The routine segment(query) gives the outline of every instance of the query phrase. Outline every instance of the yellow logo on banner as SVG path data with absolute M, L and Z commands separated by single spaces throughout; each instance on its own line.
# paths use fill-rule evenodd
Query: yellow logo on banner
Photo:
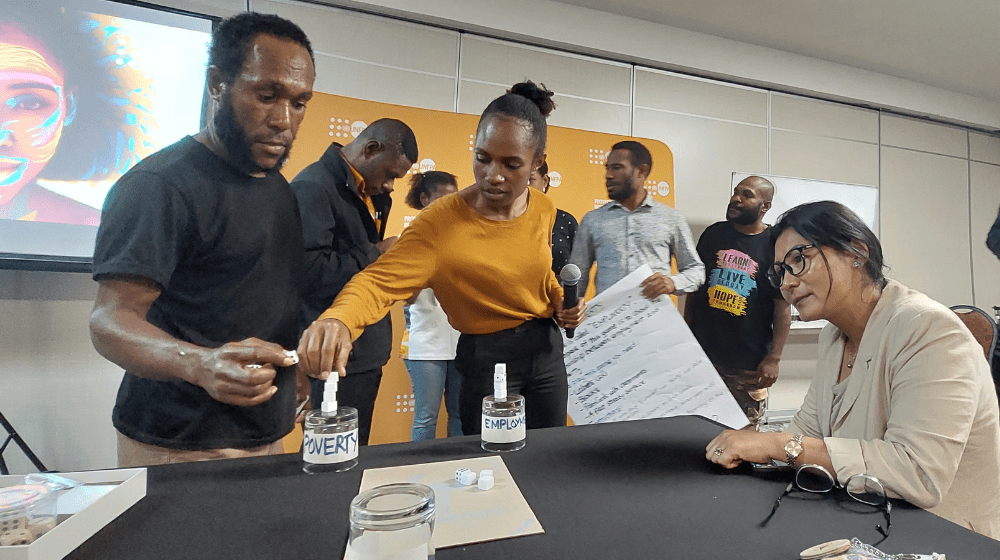
M 747 303 L 746 298 L 731 290 L 722 286 L 717 285 L 708 289 L 708 302 L 710 307 L 726 311 L 737 316 L 742 316 L 746 314 L 746 307 Z

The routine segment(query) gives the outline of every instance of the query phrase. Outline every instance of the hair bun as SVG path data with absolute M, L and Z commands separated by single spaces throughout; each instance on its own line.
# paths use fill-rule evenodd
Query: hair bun
M 548 117 L 552 111 L 556 106 L 552 99 L 554 92 L 546 88 L 544 84 L 536 84 L 529 80 L 514 85 L 506 92 L 526 98 L 538 107 L 543 117 Z

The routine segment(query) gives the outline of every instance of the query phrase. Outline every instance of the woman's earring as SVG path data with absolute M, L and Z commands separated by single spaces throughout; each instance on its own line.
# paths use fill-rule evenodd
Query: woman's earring
M 856 268 L 860 268 L 860 262 L 856 261 L 855 261 L 853 265 L 855 269 Z

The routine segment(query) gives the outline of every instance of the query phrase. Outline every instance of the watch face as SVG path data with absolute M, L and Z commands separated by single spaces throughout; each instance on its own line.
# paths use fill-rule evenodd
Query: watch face
M 802 452 L 802 446 L 800 442 L 794 439 L 787 442 L 784 447 L 785 451 L 791 456 L 796 457 Z

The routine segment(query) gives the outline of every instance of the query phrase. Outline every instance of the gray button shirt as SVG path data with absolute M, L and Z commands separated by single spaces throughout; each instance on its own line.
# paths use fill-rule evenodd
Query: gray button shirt
M 656 201 L 647 192 L 646 199 L 632 212 L 615 200 L 598 209 L 588 212 L 580 222 L 570 259 L 582 272 L 579 294 L 585 293 L 589 282 L 589 271 L 596 261 L 597 267 L 595 281 L 597 294 L 600 293 L 643 265 L 648 263 L 654 272 L 660 272 L 670 277 L 675 284 L 676 294 L 694 292 L 704 283 L 705 269 L 698 255 L 691 231 L 683 216 L 676 210 Z M 671 276 L 671 255 L 677 259 L 678 274 Z

